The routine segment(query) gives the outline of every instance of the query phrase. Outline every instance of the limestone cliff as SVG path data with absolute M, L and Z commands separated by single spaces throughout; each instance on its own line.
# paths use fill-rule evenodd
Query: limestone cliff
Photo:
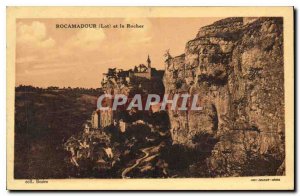
M 175 57 L 168 56 L 166 60 L 166 67 L 164 79 L 165 93 L 172 94 L 183 92 L 187 92 L 191 94 L 199 94 L 199 103 L 204 109 L 200 111 L 169 111 L 173 143 L 181 144 L 191 147 L 195 147 L 203 141 L 199 141 L 200 135 L 207 135 L 219 141 L 212 147 L 211 155 L 206 161 L 211 174 L 215 176 L 256 175 L 275 174 L 281 164 L 279 175 L 284 174 L 284 128 L 284 77 L 283 54 L 283 18 L 243 18 L 227 18 L 201 28 L 194 39 L 186 43 L 185 54 Z

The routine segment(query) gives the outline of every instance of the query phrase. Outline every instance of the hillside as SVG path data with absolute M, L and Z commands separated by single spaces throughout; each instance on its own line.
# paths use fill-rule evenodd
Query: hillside
M 42 89 L 27 87 L 16 87 L 15 110 L 15 178 L 63 178 L 68 177 L 68 171 L 64 160 L 66 156 L 63 146 L 63 142 L 72 135 L 82 130 L 82 126 L 86 119 L 90 118 L 92 112 L 96 107 L 96 102 L 97 98 L 95 90 L 88 90 L 82 91 L 78 89 L 65 89 L 61 90 L 53 89 Z

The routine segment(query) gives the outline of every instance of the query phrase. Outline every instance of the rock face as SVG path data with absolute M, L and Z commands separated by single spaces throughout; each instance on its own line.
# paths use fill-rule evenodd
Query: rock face
M 284 75 L 283 52 L 283 18 L 227 18 L 200 29 L 195 39 L 187 42 L 184 54 L 176 57 L 169 56 L 166 60 L 166 68 L 164 77 L 165 93 L 169 94 L 182 93 L 199 94 L 199 103 L 204 109 L 200 111 L 168 111 L 171 125 L 171 132 L 173 143 L 180 144 L 194 148 L 200 141 L 196 139 L 203 134 L 208 135 L 218 140 L 211 152 L 211 156 L 205 160 L 210 172 L 214 176 L 263 175 L 284 175 L 284 134 L 285 130 L 284 119 Z M 276 171 L 280 166 L 280 171 Z

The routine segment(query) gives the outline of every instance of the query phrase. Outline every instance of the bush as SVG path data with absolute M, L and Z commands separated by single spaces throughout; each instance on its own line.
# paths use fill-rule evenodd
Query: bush
M 196 158 L 194 150 L 188 148 L 182 145 L 176 144 L 175 145 L 167 146 L 161 150 L 161 155 L 160 153 L 161 158 L 165 160 L 168 164 L 169 165 L 169 169 L 178 171 L 182 171 L 188 168 L 189 165 L 196 161 L 195 156 Z

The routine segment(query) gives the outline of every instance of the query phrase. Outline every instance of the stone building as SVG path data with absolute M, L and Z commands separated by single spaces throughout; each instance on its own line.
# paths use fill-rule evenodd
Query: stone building
M 92 128 L 96 129 L 103 128 L 110 126 L 113 122 L 113 112 L 111 108 L 107 109 L 109 110 L 97 110 L 92 113 L 91 121 L 92 123 Z
M 99 125 L 102 129 L 103 128 L 110 126 L 113 122 L 113 112 L 111 108 L 107 109 L 109 110 L 100 110 L 99 112 L 100 114 Z
M 151 79 L 151 74 L 152 76 L 151 72 L 152 68 L 151 67 L 151 61 L 149 56 L 148 54 L 147 62 L 147 66 L 143 64 L 138 65 L 140 66 L 135 66 L 133 71 L 131 72 L 130 73 L 130 77 L 136 76 L 134 77 L 140 77 L 144 78 Z
M 99 113 L 96 111 L 95 110 L 92 114 L 91 119 L 92 128 L 96 129 L 99 128 Z
M 154 77 L 162 76 L 163 75 L 160 70 L 156 70 L 155 68 L 151 68 L 151 62 L 149 54 L 147 60 L 147 65 L 143 64 L 134 67 L 134 69 L 126 70 L 114 68 L 109 68 L 107 73 L 103 73 L 103 78 L 101 82 L 102 88 L 113 88 L 116 86 L 129 85 L 130 82 L 133 77 L 138 77 L 143 78 L 150 79 Z

